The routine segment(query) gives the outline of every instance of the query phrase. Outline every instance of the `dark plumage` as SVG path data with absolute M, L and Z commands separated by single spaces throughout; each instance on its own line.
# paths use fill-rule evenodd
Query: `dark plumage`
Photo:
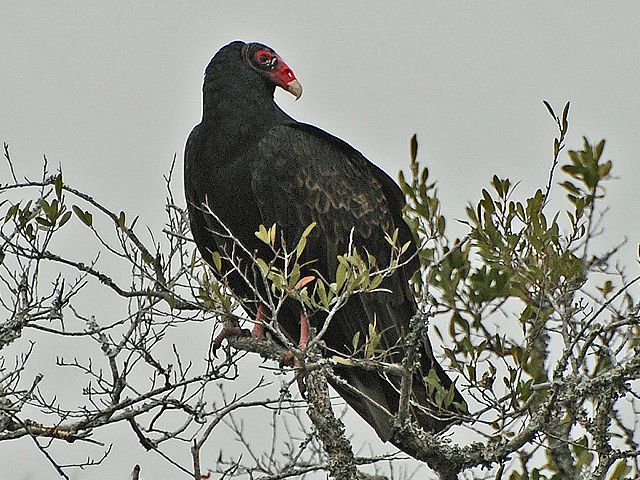
M 403 194 L 391 178 L 345 142 L 315 127 L 297 122 L 282 111 L 273 100 L 274 87 L 279 86 L 299 97 L 301 88 L 292 72 L 275 52 L 266 46 L 236 41 L 222 48 L 207 66 L 203 88 L 204 102 L 202 122 L 191 131 L 185 150 L 185 190 L 192 232 L 199 250 L 206 261 L 212 264 L 212 252 L 232 251 L 230 240 L 214 233 L 222 230 L 213 216 L 206 213 L 205 204 L 247 249 L 268 260 L 271 252 L 254 236 L 259 226 L 277 224 L 288 246 L 293 246 L 308 224 L 317 223 L 309 238 L 305 258 L 314 262 L 310 267 L 330 281 L 335 280 L 337 256 L 347 251 L 352 228 L 354 246 L 375 255 L 379 265 L 389 264 L 391 251 L 384 235 L 398 229 L 398 243 L 412 242 L 407 256 L 416 252 L 411 233 L 402 218 Z M 392 291 L 353 296 L 333 320 L 324 338 L 328 349 L 348 355 L 356 331 L 364 340 L 369 326 L 375 320 L 382 337 L 381 347 L 389 350 L 388 361 L 400 362 L 404 355 L 402 341 L 417 307 L 408 281 L 419 266 L 416 257 L 385 280 L 382 286 Z M 379 411 L 381 407 L 393 414 L 398 411 L 398 383 L 373 372 L 350 367 L 339 367 L 336 372 L 350 385 L 374 401 L 370 401 L 341 385 L 334 385 L 339 394 L 386 440 L 390 438 L 392 426 Z M 432 367 L 446 390 L 452 382 L 434 358 L 428 339 L 424 336 L 421 347 L 421 366 L 413 383 L 413 417 L 426 430 L 439 431 L 452 422 L 445 411 L 439 410 L 429 398 L 423 379 Z M 228 283 L 250 314 L 255 315 L 257 304 L 251 289 L 239 274 L 225 262 Z M 292 300 L 278 316 L 279 323 L 294 341 L 298 338 L 300 306 Z M 311 324 L 320 329 L 324 318 L 319 314 L 311 317 Z M 462 398 L 456 391 L 455 402 L 464 403 Z M 241 265 L 249 265 L 248 258 L 241 258 Z

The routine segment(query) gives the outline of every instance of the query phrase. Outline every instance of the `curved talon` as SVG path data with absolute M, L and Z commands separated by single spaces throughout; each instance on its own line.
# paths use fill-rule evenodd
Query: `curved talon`
M 214 357 L 217 358 L 217 351 L 222 345 L 223 340 L 229 337 L 236 336 L 242 336 L 246 337 L 250 336 L 261 339 L 265 338 L 264 325 L 264 308 L 262 304 L 259 304 L 257 312 L 254 326 L 251 331 L 240 328 L 237 324 L 237 320 L 233 320 L 231 323 L 236 323 L 236 325 L 225 325 L 221 332 L 216 336 L 211 345 L 211 350 Z
M 280 358 L 279 363 L 280 367 L 284 367 L 286 366 L 291 367 L 295 369 L 295 377 L 300 393 L 304 399 L 306 397 L 306 393 L 305 372 L 304 367 L 299 357 L 290 350 L 286 350 L 288 351 L 283 352 Z
M 287 351 L 283 352 L 279 360 L 279 366 L 282 367 L 295 367 L 297 362 L 299 365 L 299 360 L 291 350 L 285 350 Z
M 297 370 L 296 375 L 296 380 L 300 394 L 305 400 L 307 397 L 306 395 L 307 391 L 306 382 L 305 380 L 306 376 L 303 368 L 301 368 Z
M 217 351 L 222 345 L 223 340 L 230 337 L 235 336 L 250 336 L 251 334 L 250 330 L 240 328 L 239 326 L 225 326 L 220 333 L 216 336 L 211 345 L 211 351 L 214 357 L 217 358 Z

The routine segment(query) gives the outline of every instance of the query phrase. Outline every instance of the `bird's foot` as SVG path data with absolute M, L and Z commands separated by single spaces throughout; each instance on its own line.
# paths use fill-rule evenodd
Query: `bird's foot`
M 215 338 L 212 343 L 211 348 L 212 353 L 215 358 L 217 350 L 221 347 L 223 340 L 230 337 L 239 336 L 244 337 L 251 336 L 251 332 L 247 329 L 243 329 L 238 326 L 225 326 L 219 334 Z
M 304 367 L 300 358 L 292 350 L 287 350 L 281 355 L 280 362 L 280 366 L 292 366 L 296 371 L 296 381 L 301 395 L 306 398 L 306 390 Z M 307 346 L 310 336 L 310 326 L 308 318 L 304 312 L 301 312 L 300 317 L 300 340 L 298 346 L 299 350 L 304 350 Z
M 280 367 L 295 367 L 297 361 L 299 364 L 299 361 L 295 355 L 292 350 L 287 350 L 282 353 L 280 357 L 279 362 Z
M 300 317 L 300 339 L 298 345 L 298 349 L 303 350 L 307 347 L 310 336 L 310 326 L 308 318 L 302 311 Z M 281 367 L 287 366 L 294 367 L 300 367 L 300 359 L 296 356 L 292 350 L 287 350 L 281 355 L 280 362 Z
M 211 348 L 213 355 L 216 356 L 216 352 L 221 346 L 223 341 L 227 338 L 237 336 L 244 337 L 248 337 L 250 336 L 254 338 L 262 339 L 266 338 L 264 324 L 264 308 L 262 304 L 259 304 L 253 329 L 251 331 L 242 328 L 238 325 L 236 320 L 231 321 L 227 321 L 225 326 L 221 332 L 215 338 L 212 343 Z

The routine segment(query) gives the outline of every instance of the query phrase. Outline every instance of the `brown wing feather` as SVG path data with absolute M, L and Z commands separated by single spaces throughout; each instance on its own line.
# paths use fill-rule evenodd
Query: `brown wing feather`
M 390 260 L 391 249 L 384 236 L 398 229 L 400 242 L 412 241 L 409 255 L 415 251 L 410 230 L 402 218 L 403 196 L 393 181 L 347 144 L 313 127 L 281 125 L 273 128 L 257 146 L 252 167 L 252 187 L 265 225 L 278 224 L 288 245 L 293 245 L 307 226 L 315 221 L 317 225 L 309 239 L 306 259 L 314 262 L 312 266 L 330 281 L 334 281 L 338 255 L 346 253 L 350 241 L 358 248 L 375 256 L 380 266 L 387 266 Z M 363 340 L 371 323 L 375 323 L 382 334 L 381 348 L 388 351 L 388 361 L 400 362 L 404 356 L 402 340 L 417 309 L 409 281 L 418 264 L 415 258 L 409 264 L 400 268 L 381 285 L 389 291 L 357 295 L 351 298 L 335 317 L 324 339 L 330 349 L 349 356 L 354 335 L 359 331 Z M 339 368 L 337 373 L 392 414 L 397 411 L 399 381 L 353 368 Z M 391 427 L 373 404 L 337 385 L 336 389 L 352 406 L 372 424 L 383 439 L 389 439 Z M 429 342 L 426 338 L 421 353 L 421 371 L 416 374 L 414 393 L 417 402 L 422 405 L 430 405 L 422 379 L 433 366 L 447 389 L 452 382 L 433 358 Z M 420 424 L 432 431 L 440 430 L 449 423 L 430 416 L 419 415 Z

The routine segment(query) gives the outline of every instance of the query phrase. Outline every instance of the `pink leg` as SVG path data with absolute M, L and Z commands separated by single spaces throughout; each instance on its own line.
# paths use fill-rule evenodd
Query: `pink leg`
M 258 307 L 254 326 L 252 332 L 252 337 L 261 339 L 265 338 L 264 325 L 264 308 L 261 303 Z
M 310 326 L 309 319 L 303 311 L 300 314 L 300 338 L 298 348 L 302 350 L 306 349 L 310 336 Z M 293 358 L 294 367 L 298 370 L 296 374 L 296 379 L 299 390 L 303 398 L 306 398 L 306 392 L 307 390 L 305 380 L 305 376 L 300 359 L 297 357 Z
M 302 349 L 306 348 L 309 340 L 310 334 L 310 326 L 308 318 L 303 311 L 300 314 L 300 333 L 299 348 Z
M 233 321 L 231 325 L 226 324 L 222 330 L 212 342 L 212 352 L 215 357 L 217 351 L 221 346 L 224 339 L 237 335 L 246 336 L 250 335 L 255 338 L 263 339 L 265 338 L 264 325 L 264 308 L 261 303 L 258 307 L 254 326 L 251 332 L 245 329 L 241 329 L 237 323 L 237 321 Z
M 300 312 L 300 337 L 298 347 L 301 351 L 306 348 L 310 337 L 310 324 L 308 318 L 304 312 Z M 300 359 L 293 354 L 292 350 L 288 350 L 282 354 L 280 361 L 280 366 L 289 366 L 300 367 Z

